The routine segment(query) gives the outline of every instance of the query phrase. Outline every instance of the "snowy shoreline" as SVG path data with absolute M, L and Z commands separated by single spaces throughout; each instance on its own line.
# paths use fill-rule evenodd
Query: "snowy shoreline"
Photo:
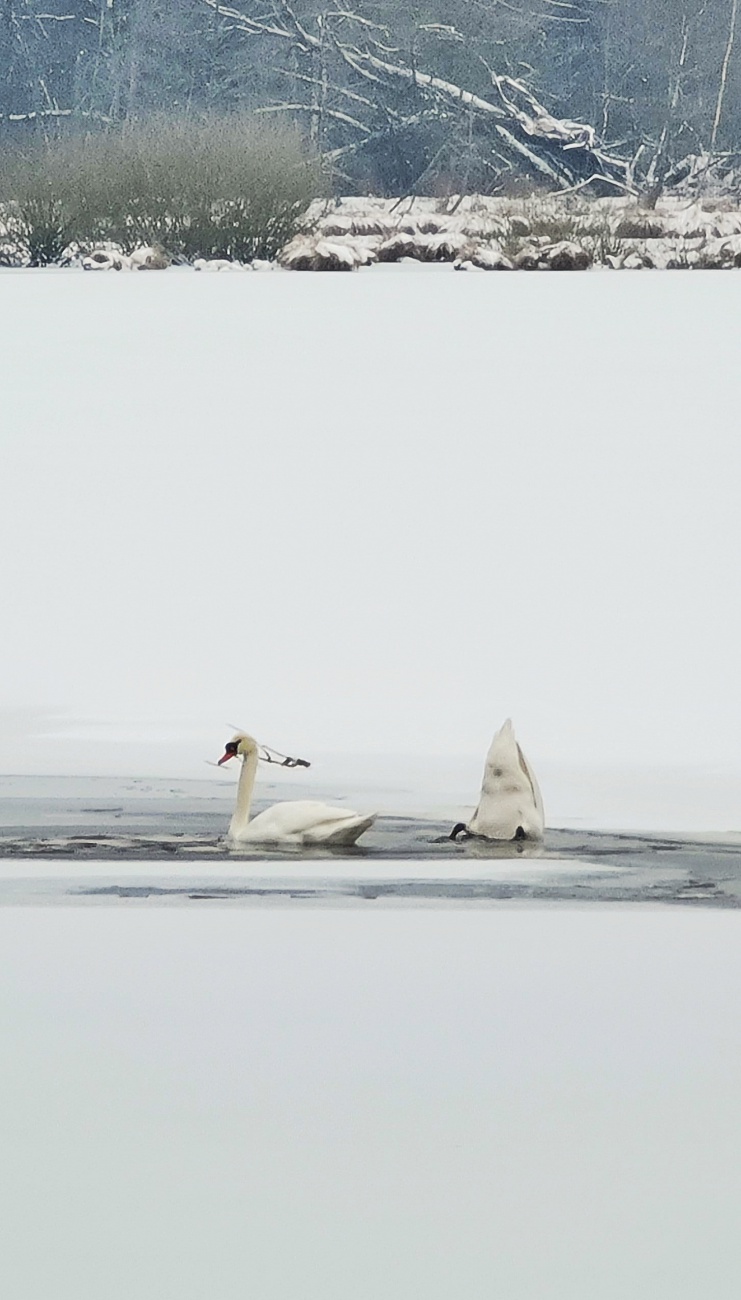
M 733 269 L 741 266 L 741 203 L 732 197 L 664 197 L 648 208 L 632 197 L 586 199 L 583 195 L 546 194 L 525 199 L 479 196 L 381 198 L 353 196 L 311 203 L 298 232 L 283 248 L 275 261 L 242 262 L 220 258 L 173 259 L 158 245 L 140 247 L 128 254 L 112 243 L 84 248 L 71 244 L 59 262 L 47 268 L 31 268 L 21 248 L 0 231 L 4 269 L 79 269 L 90 271 L 154 270 L 237 271 L 354 271 L 418 265 L 459 270 L 642 270 Z

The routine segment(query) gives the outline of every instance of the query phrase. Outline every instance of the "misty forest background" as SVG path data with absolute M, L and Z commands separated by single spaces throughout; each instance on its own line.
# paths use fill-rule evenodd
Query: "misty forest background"
M 553 188 L 602 175 L 613 186 L 662 182 L 690 155 L 732 156 L 741 139 L 741 36 L 736 47 L 737 0 L 424 0 L 354 0 L 348 8 L 327 6 L 326 0 L 247 0 L 237 9 L 211 0 L 25 0 L 0 0 L 0 143 L 5 147 L 70 126 L 108 130 L 158 114 L 192 117 L 250 112 L 268 121 L 298 122 L 308 144 L 323 158 L 325 175 L 336 193 L 513 192 L 523 179 Z

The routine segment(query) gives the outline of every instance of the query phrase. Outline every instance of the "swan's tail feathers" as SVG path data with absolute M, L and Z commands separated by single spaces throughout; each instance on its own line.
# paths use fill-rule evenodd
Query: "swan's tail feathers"
M 375 812 L 371 814 L 349 818 L 331 829 L 321 832 L 315 837 L 323 843 L 335 845 L 353 845 L 365 831 L 369 829 L 379 814 Z
M 479 804 L 468 826 L 470 832 L 493 840 L 530 839 L 542 839 L 544 830 L 544 815 L 542 798 L 535 775 L 516 739 L 511 719 L 508 718 L 494 735 L 486 759 Z

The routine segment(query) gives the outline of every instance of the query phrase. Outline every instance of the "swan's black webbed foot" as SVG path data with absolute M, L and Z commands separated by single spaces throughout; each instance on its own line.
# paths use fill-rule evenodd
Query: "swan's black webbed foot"
M 526 832 L 522 826 L 518 826 L 514 835 L 513 839 L 516 841 L 521 841 L 526 839 Z
M 459 835 L 463 833 L 467 839 L 471 837 L 468 832 L 465 823 L 460 822 L 455 825 L 448 838 L 453 841 L 456 841 Z

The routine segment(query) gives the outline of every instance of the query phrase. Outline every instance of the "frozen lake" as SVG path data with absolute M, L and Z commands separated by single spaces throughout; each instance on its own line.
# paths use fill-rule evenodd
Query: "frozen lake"
M 344 1300 L 489 1300 L 494 1293 L 515 1300 L 735 1300 L 741 1252 L 737 1229 L 741 1066 L 741 948 L 736 915 L 705 910 L 508 906 L 483 910 L 310 908 L 169 911 L 0 908 L 0 1071 L 2 1282 L 12 1300 L 148 1300 L 177 1299 Z
M 4 275 L 1 332 L 9 447 L 0 481 L 0 546 L 5 559 L 0 758 L 0 793 L 1 1290 L 14 1300 L 629 1300 L 735 1300 L 741 1253 L 737 1233 L 741 1040 L 739 792 L 738 411 L 738 276 L 447 276 L 418 273 L 381 276 Z M 311 795 L 382 813 L 364 848 L 345 858 L 231 853 L 223 841 L 235 788 L 207 768 L 236 726 L 313 763 L 307 786 L 262 780 L 258 801 Z M 509 713 L 543 787 L 549 832 L 542 848 L 452 845 L 444 835 L 476 801 L 487 743 Z
M 236 724 L 268 743 L 315 760 L 326 754 L 415 755 L 428 773 L 441 756 L 468 754 L 474 764 L 440 803 L 475 802 L 487 743 L 508 714 L 543 786 L 551 825 L 606 830 L 739 831 L 739 603 L 732 598 L 740 533 L 737 490 L 741 444 L 731 436 L 738 404 L 739 277 L 700 272 L 626 275 L 440 275 L 418 271 L 388 275 L 5 274 L 0 333 L 10 433 L 0 492 L 0 545 L 11 561 L 6 598 L 0 767 L 3 772 L 197 777 Z

